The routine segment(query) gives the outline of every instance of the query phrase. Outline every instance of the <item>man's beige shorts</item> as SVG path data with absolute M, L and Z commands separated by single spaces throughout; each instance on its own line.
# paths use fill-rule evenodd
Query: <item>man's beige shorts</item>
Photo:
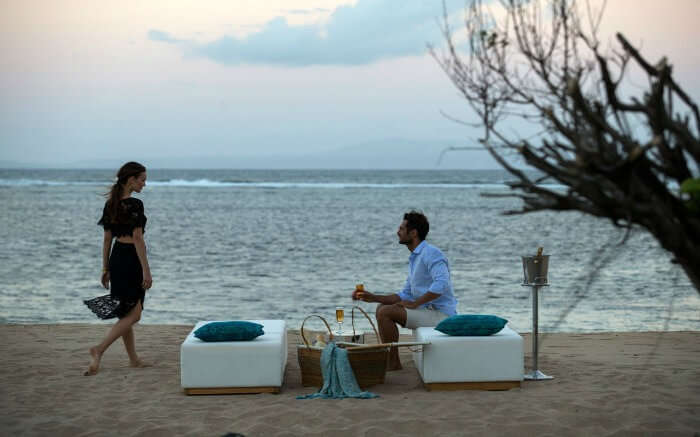
M 419 327 L 433 327 L 440 323 L 443 320 L 449 316 L 435 309 L 422 309 L 406 309 L 406 323 L 405 328 L 410 329 L 415 329 Z

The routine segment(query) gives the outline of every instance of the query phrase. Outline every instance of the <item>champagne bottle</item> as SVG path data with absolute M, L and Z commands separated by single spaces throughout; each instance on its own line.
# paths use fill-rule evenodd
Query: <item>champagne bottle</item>
M 538 247 L 536 256 L 539 257 L 541 257 L 543 253 L 543 247 Z

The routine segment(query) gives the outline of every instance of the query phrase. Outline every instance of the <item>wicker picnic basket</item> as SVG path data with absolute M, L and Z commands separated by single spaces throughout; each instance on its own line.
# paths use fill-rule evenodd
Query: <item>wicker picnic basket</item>
M 360 345 L 362 350 L 356 350 L 352 345 L 342 344 L 338 347 L 344 347 L 348 352 L 349 361 L 359 386 L 363 390 L 371 386 L 384 383 L 386 371 L 389 347 L 380 344 L 374 345 Z M 304 324 L 310 317 L 316 317 L 322 320 L 328 331 L 331 339 L 333 339 L 333 333 L 327 321 L 320 315 L 313 314 L 306 317 L 302 323 L 300 332 L 305 345 L 298 345 L 297 351 L 303 386 L 314 386 L 319 388 L 323 386 L 323 378 L 320 363 L 322 348 L 310 345 L 304 333 Z M 361 311 L 370 323 L 378 340 L 379 335 L 374 324 L 364 310 L 357 306 L 352 308 L 351 317 L 353 328 L 353 335 L 355 334 L 354 317 L 355 308 Z

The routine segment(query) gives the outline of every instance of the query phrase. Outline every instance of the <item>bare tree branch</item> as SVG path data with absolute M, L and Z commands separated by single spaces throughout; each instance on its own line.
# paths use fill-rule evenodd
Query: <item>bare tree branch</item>
M 500 5 L 507 14 L 499 20 L 481 0 L 471 0 L 466 9 L 464 25 L 467 35 L 465 47 L 458 47 L 444 13 L 442 29 L 447 49 L 442 55 L 431 48 L 432 55 L 478 117 L 483 134 L 482 145 L 498 163 L 517 179 L 510 183 L 513 196 L 522 199 L 523 208 L 506 214 L 519 214 L 544 210 L 574 210 L 609 219 L 629 232 L 635 226 L 651 233 L 682 267 L 700 293 L 700 207 L 693 209 L 678 188 L 686 180 L 700 177 L 700 112 L 697 105 L 674 79 L 672 67 L 665 58 L 653 65 L 619 33 L 617 51 L 602 52 L 597 35 L 604 10 L 594 11 L 586 0 L 583 8 L 577 0 L 501 0 Z M 514 152 L 525 164 L 564 186 L 564 190 L 549 190 L 513 164 L 511 156 Z M 631 94 L 627 70 L 631 60 L 647 75 L 648 87 L 638 94 Z M 444 152 L 461 148 L 447 148 Z

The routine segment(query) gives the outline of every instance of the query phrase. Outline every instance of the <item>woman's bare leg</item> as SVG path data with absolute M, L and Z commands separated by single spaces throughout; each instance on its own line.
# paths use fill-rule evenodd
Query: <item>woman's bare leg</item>
M 133 327 L 129 327 L 126 331 L 122 336 L 123 342 L 130 361 L 133 365 L 139 362 L 139 359 L 135 349 L 135 338 L 133 330 Z
M 130 330 L 133 324 L 137 323 L 140 319 L 142 308 L 140 301 L 126 316 L 113 325 L 107 335 L 99 345 L 90 348 L 89 352 L 91 356 L 91 360 L 85 375 L 95 375 L 99 370 L 100 361 L 102 356 L 108 347 L 117 339 L 122 336 Z
M 133 331 L 133 327 L 130 327 L 124 335 L 122 335 L 122 339 L 124 343 L 125 348 L 129 357 L 131 367 L 149 367 L 152 365 L 145 362 L 140 359 L 137 354 L 135 348 L 135 336 Z

